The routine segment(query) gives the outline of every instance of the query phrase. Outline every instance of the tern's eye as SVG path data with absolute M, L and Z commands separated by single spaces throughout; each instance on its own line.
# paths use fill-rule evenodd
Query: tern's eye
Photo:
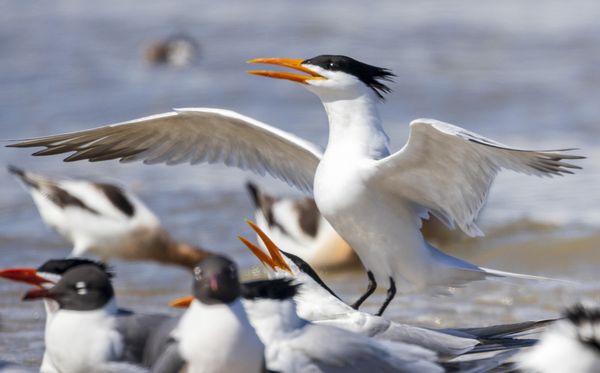
M 198 280 L 200 280 L 202 277 L 203 276 L 202 269 L 198 267 L 195 267 L 193 271 L 195 279 Z
M 339 66 L 336 62 L 332 61 L 328 64 L 329 69 L 335 69 L 339 67 Z

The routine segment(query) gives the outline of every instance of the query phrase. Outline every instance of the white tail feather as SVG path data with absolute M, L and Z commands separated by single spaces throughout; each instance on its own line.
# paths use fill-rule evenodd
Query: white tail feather
M 567 280 L 551 278 L 547 277 L 532 275 L 523 274 L 504 271 L 492 269 L 484 267 L 479 267 L 482 271 L 491 276 L 500 277 L 505 277 L 523 279 L 530 280 L 547 281 L 551 281 L 565 283 L 573 285 L 577 284 L 576 282 Z

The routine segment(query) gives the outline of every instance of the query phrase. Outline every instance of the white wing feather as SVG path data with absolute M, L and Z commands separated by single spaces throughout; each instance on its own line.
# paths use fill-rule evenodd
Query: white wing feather
M 193 164 L 205 162 L 210 163 L 222 162 L 226 165 L 250 170 L 262 175 L 267 173 L 288 183 L 306 192 L 312 191 L 314 175 L 322 154 L 318 147 L 286 132 L 235 112 L 221 109 L 197 108 L 190 108 L 142 118 L 127 122 L 71 133 L 25 140 L 8 146 L 13 147 L 47 147 L 33 155 L 50 155 L 73 152 L 65 161 L 89 160 L 96 161 L 119 159 L 123 162 L 142 160 L 145 164 L 163 163 L 170 164 L 189 163 Z
M 428 209 L 435 215 L 452 227 L 456 224 L 466 233 L 472 236 L 484 235 L 474 222 L 486 200 L 489 190 L 496 175 L 503 168 L 527 174 L 542 176 L 562 175 L 580 167 L 561 161 L 565 159 L 580 159 L 584 157 L 561 153 L 572 149 L 545 151 L 535 151 L 512 148 L 450 124 L 431 119 L 418 119 L 410 123 L 411 130 L 408 141 L 401 150 L 376 162 L 377 171 L 372 178 L 372 182 L 399 197 L 416 203 Z

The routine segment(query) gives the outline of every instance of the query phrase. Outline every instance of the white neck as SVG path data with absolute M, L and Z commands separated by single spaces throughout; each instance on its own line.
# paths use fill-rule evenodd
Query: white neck
M 362 91 L 353 95 L 341 97 L 328 94 L 319 94 L 327 114 L 329 122 L 329 139 L 325 155 L 330 149 L 338 153 L 342 152 L 346 156 L 352 156 L 367 157 L 373 159 L 379 159 L 389 155 L 388 144 L 389 140 L 381 125 L 381 122 L 377 108 L 377 99 L 371 91 Z
M 300 318 L 296 311 L 296 305 L 294 301 L 290 300 L 257 299 L 244 302 L 245 308 L 249 315 L 250 321 L 263 343 L 267 346 L 281 338 L 281 336 L 285 335 L 306 325 L 306 321 Z

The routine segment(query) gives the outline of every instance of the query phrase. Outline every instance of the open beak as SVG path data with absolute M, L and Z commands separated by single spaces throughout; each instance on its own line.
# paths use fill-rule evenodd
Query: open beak
M 242 236 L 238 236 L 238 240 L 239 238 L 253 253 L 259 260 L 259 261 L 273 270 L 277 269 L 276 268 L 274 263 L 272 259 L 267 255 L 258 247 L 244 237 Z
M 38 275 L 37 274 L 37 268 L 10 268 L 0 270 L 0 277 L 14 281 L 26 283 L 32 285 L 40 286 L 46 283 L 52 282 Z
M 173 308 L 185 308 L 189 307 L 192 302 L 194 298 L 193 296 L 187 296 L 185 297 L 179 298 L 169 302 L 169 306 Z
M 262 70 L 251 70 L 247 72 L 250 74 L 280 79 L 283 79 L 305 84 L 310 80 L 325 80 L 326 78 L 312 70 L 302 66 L 303 60 L 299 59 L 277 58 L 260 58 L 247 61 L 249 63 L 253 63 L 268 64 L 288 67 L 307 74 L 309 75 L 291 73 L 289 72 L 268 71 Z
M 53 298 L 53 296 L 50 291 L 49 289 L 39 288 L 41 287 L 38 287 L 28 290 L 21 300 L 26 301 L 34 300 L 42 298 Z
M 293 274 L 291 269 L 281 254 L 279 248 L 275 244 L 256 224 L 249 220 L 246 220 L 246 222 L 257 234 L 263 242 L 269 252 L 270 256 L 270 262 L 269 266 L 274 269 L 278 267 L 284 270 L 290 274 Z M 248 246 L 248 240 L 242 240 L 257 257 L 259 257 L 259 260 L 264 261 L 258 254 L 257 256 L 256 250 L 260 251 L 261 254 L 266 257 L 266 255 L 258 248 L 254 245 Z M 254 248 L 250 247 L 253 246 Z

